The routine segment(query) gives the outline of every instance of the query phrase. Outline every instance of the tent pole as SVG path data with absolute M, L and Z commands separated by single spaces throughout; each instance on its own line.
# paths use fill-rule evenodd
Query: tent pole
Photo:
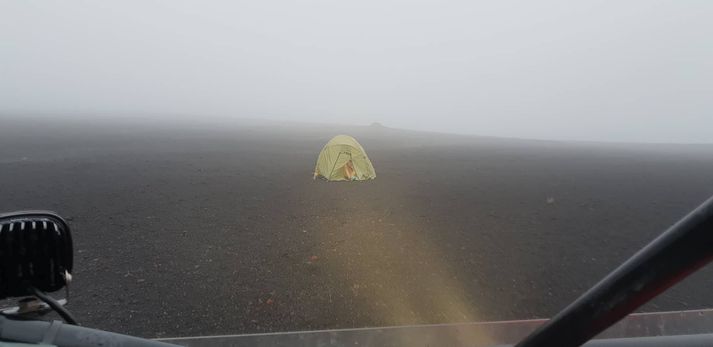
M 335 168 L 340 156 L 341 156 L 342 152 L 340 150 L 338 157 L 337 157 L 333 166 L 333 167 L 330 172 L 329 177 L 326 178 L 329 180 L 331 180 L 332 174 Z

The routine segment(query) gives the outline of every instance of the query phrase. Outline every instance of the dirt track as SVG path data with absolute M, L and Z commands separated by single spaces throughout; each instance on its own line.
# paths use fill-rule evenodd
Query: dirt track
M 686 212 L 713 193 L 713 146 L 621 145 L 514 140 L 444 135 L 358 127 L 254 124 L 221 127 L 156 126 L 136 124 L 81 124 L 75 121 L 61 127 L 3 120 L 0 136 L 0 212 L 28 208 L 56 210 L 70 219 L 75 241 L 75 279 L 70 307 L 85 325 L 148 337 L 199 335 L 549 317 Z M 360 183 L 329 183 L 310 179 L 314 163 L 322 144 L 338 133 L 352 134 L 363 144 L 377 171 L 377 180 Z M 712 270 L 701 271 L 642 309 L 650 311 L 713 307 Z

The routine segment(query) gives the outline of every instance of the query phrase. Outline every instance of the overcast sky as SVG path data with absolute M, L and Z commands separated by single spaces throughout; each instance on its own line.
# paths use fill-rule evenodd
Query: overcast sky
M 672 142 L 713 142 L 713 1 L 450 1 L 385 0 L 273 1 L 54 1 L 0 0 L 0 113 L 18 112 L 116 114 L 190 114 L 200 116 L 283 119 L 314 122 L 367 124 L 376 121 L 393 127 L 488 135 L 560 139 Z

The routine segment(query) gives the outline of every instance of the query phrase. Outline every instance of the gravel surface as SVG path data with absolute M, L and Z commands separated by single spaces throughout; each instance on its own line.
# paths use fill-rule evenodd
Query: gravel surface
M 149 337 L 186 336 L 550 317 L 688 211 L 713 194 L 713 145 L 640 145 L 555 142 L 432 134 L 379 128 L 259 123 L 222 125 L 72 122 L 3 121 L 0 131 L 0 210 L 52 209 L 67 217 L 75 235 L 75 267 L 70 308 L 86 326 Z M 365 148 L 376 169 L 377 179 L 369 182 L 333 183 L 312 180 L 313 165 L 323 144 L 339 132 L 355 136 Z M 647 311 L 712 308 L 711 269 L 699 272 L 641 309 Z

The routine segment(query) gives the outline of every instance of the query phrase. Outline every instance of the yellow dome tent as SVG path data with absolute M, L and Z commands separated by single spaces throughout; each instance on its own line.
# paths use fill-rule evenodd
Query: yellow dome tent
M 329 181 L 342 181 L 365 180 L 374 179 L 376 176 L 375 171 L 366 153 L 362 147 L 353 137 L 345 135 L 338 135 L 331 139 L 324 147 L 321 151 L 318 158 L 314 174 L 314 178 L 321 177 Z

